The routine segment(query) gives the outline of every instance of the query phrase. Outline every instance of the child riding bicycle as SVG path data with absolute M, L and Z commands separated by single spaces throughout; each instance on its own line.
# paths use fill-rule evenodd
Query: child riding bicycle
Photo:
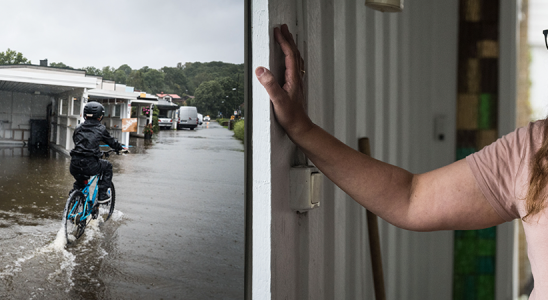
M 76 180 L 73 185 L 73 189 L 83 189 L 86 185 L 85 181 L 94 175 L 101 174 L 98 184 L 98 204 L 102 204 L 110 201 L 110 197 L 107 192 L 111 185 L 113 173 L 112 168 L 112 164 L 106 160 L 101 159 L 102 153 L 100 149 L 101 142 L 104 142 L 116 151 L 127 150 L 127 148 L 123 146 L 114 138 L 109 133 L 104 125 L 100 123 L 104 115 L 105 109 L 99 102 L 90 102 L 85 105 L 83 113 L 84 113 L 85 122 L 76 128 L 73 135 L 73 140 L 75 145 L 74 149 L 70 152 L 71 157 L 70 172 Z

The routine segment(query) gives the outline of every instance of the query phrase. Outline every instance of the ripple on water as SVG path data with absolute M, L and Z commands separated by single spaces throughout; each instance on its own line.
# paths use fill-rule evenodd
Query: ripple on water
M 94 220 L 89 224 L 84 235 L 73 245 L 67 248 L 65 230 L 60 221 L 45 219 L 36 219 L 33 226 L 22 225 L 18 223 L 27 219 L 31 216 L 20 213 L 0 211 L 0 215 L 11 217 L 7 220 L 3 220 L 0 229 L 0 246 L 2 250 L 0 257 L 0 299 L 20 299 L 24 298 L 51 299 L 87 298 L 99 294 L 97 290 L 105 286 L 97 279 L 100 268 L 101 260 L 109 255 L 102 245 L 105 240 L 105 235 L 111 235 L 112 232 L 106 234 L 101 230 L 106 227 L 102 219 Z M 123 213 L 115 210 L 108 224 L 115 229 L 123 219 Z M 88 285 L 92 280 L 94 285 Z

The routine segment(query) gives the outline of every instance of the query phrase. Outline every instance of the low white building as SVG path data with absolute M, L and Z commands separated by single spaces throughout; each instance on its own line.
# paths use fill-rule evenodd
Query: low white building
M 0 144 L 24 145 L 28 143 L 30 147 L 43 147 L 49 145 L 65 153 L 74 147 L 72 136 L 75 128 L 84 121 L 83 114 L 83 108 L 88 101 L 96 101 L 102 103 L 105 107 L 106 111 L 103 123 L 114 137 L 124 144 L 129 143 L 129 132 L 122 132 L 122 120 L 131 117 L 132 112 L 131 106 L 135 106 L 134 113 L 138 121 L 137 134 L 142 134 L 144 126 L 152 121 L 152 113 L 143 115 L 143 107 L 150 107 L 157 103 L 157 97 L 145 93 L 135 92 L 133 88 L 115 83 L 96 76 L 87 76 L 84 70 L 73 70 L 31 65 L 1 65 L 0 70 Z

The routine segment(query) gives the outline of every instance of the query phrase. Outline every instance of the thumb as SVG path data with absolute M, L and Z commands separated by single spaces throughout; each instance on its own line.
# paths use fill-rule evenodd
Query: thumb
M 279 84 L 271 72 L 267 69 L 263 67 L 258 67 L 255 71 L 256 77 L 266 90 L 269 95 L 272 101 L 276 101 L 285 96 L 286 93 Z

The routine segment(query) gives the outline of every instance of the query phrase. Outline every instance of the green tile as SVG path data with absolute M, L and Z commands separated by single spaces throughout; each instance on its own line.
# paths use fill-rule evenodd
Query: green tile
M 465 282 L 464 277 L 466 276 L 461 275 L 457 275 L 455 274 L 453 278 L 453 298 L 454 300 L 458 300 L 465 299 Z
M 476 299 L 477 292 L 476 289 L 476 281 L 477 281 L 475 276 L 467 275 L 455 275 L 453 283 L 453 300 L 470 300 Z
M 465 296 L 464 300 L 474 300 L 476 299 L 477 291 L 476 281 L 476 277 L 470 275 L 465 277 L 465 287 L 466 285 L 464 296 L 465 294 Z M 479 298 L 482 300 L 484 299 Z
M 471 154 L 476 152 L 478 151 L 474 148 L 457 148 L 456 155 L 456 160 L 458 160 L 462 159 Z
M 478 239 L 476 245 L 476 254 L 482 256 L 495 256 L 496 254 L 496 240 L 488 239 Z
M 484 229 L 478 230 L 477 231 L 477 236 L 482 239 L 496 239 L 496 226 Z
M 463 237 L 469 239 L 475 239 L 477 237 L 478 231 L 476 230 L 465 230 L 463 233 Z
M 455 251 L 454 270 L 455 274 L 463 275 L 472 274 L 476 271 L 476 258 L 474 254 L 474 250 L 473 247 L 465 247 L 456 252 Z
M 496 115 L 495 115 L 497 111 L 496 106 L 495 96 L 492 94 L 487 94 L 483 93 L 485 94 L 480 94 L 479 102 L 478 121 L 478 129 L 493 129 L 495 126 L 495 121 Z
M 495 257 L 493 256 L 477 256 L 476 259 L 476 274 L 489 275 L 494 275 L 495 271 Z
M 477 299 L 486 300 L 494 300 L 495 298 L 495 276 L 493 275 L 481 275 L 477 276 Z

